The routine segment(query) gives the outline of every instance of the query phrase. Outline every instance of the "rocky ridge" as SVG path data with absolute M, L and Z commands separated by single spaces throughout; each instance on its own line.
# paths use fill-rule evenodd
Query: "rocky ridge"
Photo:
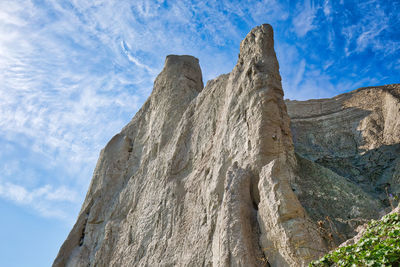
M 279 67 L 274 50 L 272 27 L 266 24 L 254 28 L 241 43 L 238 61 L 232 72 L 209 81 L 204 88 L 198 60 L 190 56 L 167 56 L 164 68 L 155 81 L 152 94 L 128 125 L 108 143 L 101 153 L 88 192 L 77 221 L 52 266 L 268 266 L 303 266 L 354 234 L 354 229 L 363 220 L 377 217 L 388 204 L 376 198 L 368 186 L 359 186 L 358 178 L 346 176 L 329 164 L 321 164 L 321 159 L 333 157 L 328 143 L 314 144 L 325 134 L 319 132 L 310 139 L 313 126 L 306 121 L 319 116 L 322 122 L 329 113 L 345 110 L 353 119 L 347 133 L 354 134 L 354 126 L 361 115 L 351 115 L 353 109 L 363 109 L 360 103 L 332 101 L 319 110 L 302 102 L 284 102 Z M 379 141 L 362 141 L 368 137 L 360 136 L 359 148 L 370 151 L 398 141 L 393 134 L 399 127 L 397 117 L 386 115 L 386 122 L 380 130 Z M 398 102 L 387 97 L 389 105 L 382 106 L 379 114 L 398 114 Z M 355 155 L 361 151 L 348 148 L 348 154 L 336 147 L 341 158 Z M 373 123 L 370 119 L 359 127 L 367 131 Z

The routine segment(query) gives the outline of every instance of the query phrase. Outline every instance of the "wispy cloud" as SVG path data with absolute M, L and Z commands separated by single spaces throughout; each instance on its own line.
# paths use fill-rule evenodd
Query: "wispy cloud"
M 32 207 L 44 217 L 53 217 L 71 222 L 72 221 L 67 211 L 60 209 L 59 204 L 61 202 L 65 202 L 75 204 L 79 203 L 80 199 L 78 192 L 62 186 L 58 188 L 54 188 L 50 185 L 46 185 L 32 190 L 29 190 L 22 186 L 7 182 L 8 183 L 0 184 L 0 197 L 24 206 Z
M 0 196 L 20 204 L 31 205 L 42 214 L 61 216 L 62 212 L 53 202 L 64 202 L 76 208 L 77 202 L 65 197 L 69 195 L 81 200 L 88 183 L 99 150 L 112 135 L 119 131 L 138 108 L 152 82 L 154 73 L 148 73 L 149 69 L 132 73 L 119 70 L 130 70 L 134 68 L 128 60 L 124 61 L 122 48 L 113 45 L 113 39 L 107 38 L 105 32 L 99 30 L 93 18 L 85 18 L 79 9 L 89 6 L 74 6 L 62 1 L 45 2 L 41 5 L 26 1 L 1 2 L 0 25 L 0 103 L 0 139 L 2 147 L 6 144 L 11 147 L 0 152 L 3 169 L 10 170 L 1 176 L 1 192 Z M 24 185 L 23 173 L 13 170 L 17 158 L 22 159 L 27 152 L 32 155 L 24 160 L 30 162 L 36 158 L 47 159 L 42 162 L 19 167 L 28 169 L 31 188 L 37 188 L 29 191 Z M 70 181 L 65 181 L 66 175 L 44 175 L 36 168 L 43 169 L 52 168 L 54 172 L 69 173 Z M 13 148 L 18 151 L 14 153 L 13 158 L 5 157 Z M 115 59 L 109 55 L 120 53 L 120 57 Z M 66 189 L 65 182 L 76 189 Z
M 331 1 L 327 0 L 324 0 L 323 7 L 323 11 L 325 16 L 328 20 L 332 20 L 332 15 L 331 17 L 332 9 Z
M 393 27 L 393 23 L 400 19 L 398 12 L 394 12 L 396 3 L 392 2 L 387 6 L 382 6 L 379 1 L 369 1 L 359 4 L 356 9 L 349 12 L 346 18 L 349 21 L 355 21 L 354 17 L 359 18 L 356 21 L 343 27 L 342 33 L 346 40 L 345 52 L 347 56 L 351 55 L 353 53 L 360 53 L 369 48 L 377 52 L 385 55 L 392 54 L 398 50 L 400 50 L 399 41 L 392 40 L 387 37 L 393 34 L 396 35 L 395 29 Z M 357 16 L 357 13 L 361 13 L 361 16 Z
M 138 67 L 142 68 L 146 70 L 153 75 L 156 74 L 155 70 L 147 65 L 140 62 L 138 58 L 135 57 L 131 54 L 129 45 L 127 44 L 123 41 L 121 41 L 121 47 L 123 51 L 128 58 L 128 60 L 135 64 Z
M 316 11 L 317 13 L 319 7 L 317 6 L 312 2 L 308 0 L 309 1 L 304 1 L 304 3 L 299 2 L 296 9 L 300 11 L 298 13 L 293 19 L 293 24 L 295 33 L 300 37 L 302 37 L 306 35 L 309 31 L 313 30 L 316 26 L 314 23 L 314 19 L 316 18 Z
M 25 188 L 21 186 L 10 183 L 5 183 L 4 185 L 0 185 L 0 195 L 1 195 L 8 199 L 15 201 L 20 204 L 29 204 L 33 202 L 38 202 L 38 199 L 41 199 L 53 201 L 60 201 L 77 202 L 78 198 L 77 192 L 73 191 L 62 186 L 54 190 L 51 185 L 46 185 L 42 187 L 29 191 Z

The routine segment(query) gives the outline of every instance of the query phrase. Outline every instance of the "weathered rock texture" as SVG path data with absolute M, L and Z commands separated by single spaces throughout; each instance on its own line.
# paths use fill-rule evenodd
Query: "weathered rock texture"
M 310 216 L 315 221 L 324 221 L 324 226 L 334 234 L 334 246 L 355 235 L 354 229 L 368 219 L 377 218 L 397 205 L 397 201 L 388 196 L 400 196 L 400 84 L 383 86 L 363 88 L 328 99 L 323 99 L 303 101 L 286 101 L 288 113 L 291 118 L 291 130 L 298 160 L 299 190 L 296 194 Z
M 345 208 L 356 206 L 355 215 L 367 218 L 372 217 L 384 207 L 355 183 L 314 162 L 316 157 L 296 156 L 291 134 L 289 117 L 284 103 L 278 64 L 274 50 L 272 26 L 263 25 L 253 29 L 241 43 L 238 61 L 232 72 L 212 80 L 203 88 L 201 72 L 197 59 L 189 56 L 168 56 L 163 70 L 156 79 L 152 94 L 128 125 L 108 143 L 102 151 L 88 192 L 77 221 L 54 262 L 54 266 L 268 266 L 302 266 L 327 251 L 331 244 L 326 232 L 319 224 L 321 204 L 336 198 L 338 204 L 328 203 Z M 336 211 L 331 207 L 322 213 L 336 216 L 351 214 L 351 210 Z M 381 139 L 387 142 L 396 142 L 388 136 Z M 303 149 L 311 155 L 314 150 Z

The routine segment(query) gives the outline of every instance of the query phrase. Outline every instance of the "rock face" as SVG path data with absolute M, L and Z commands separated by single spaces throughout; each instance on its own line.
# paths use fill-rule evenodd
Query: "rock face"
M 378 218 L 397 205 L 397 201 L 388 196 L 400 196 L 400 84 L 383 86 L 363 88 L 328 99 L 323 99 L 303 101 L 286 101 L 288 113 L 291 118 L 291 130 L 298 161 L 299 187 L 307 189 L 296 193 L 300 201 L 314 221 L 326 220 L 326 216 L 330 216 L 329 228 L 333 226 L 334 246 L 355 235 L 354 229 L 367 219 Z
M 339 220 L 344 216 L 366 218 L 375 217 L 384 205 L 350 179 L 317 162 L 325 150 L 307 149 L 308 139 L 302 137 L 301 118 L 293 116 L 294 146 L 292 139 L 289 118 L 284 100 L 278 64 L 274 50 L 272 27 L 266 24 L 253 29 L 241 43 L 238 63 L 231 72 L 208 82 L 204 89 L 198 60 L 190 56 L 167 56 L 164 68 L 155 81 L 152 94 L 128 125 L 107 144 L 100 155 L 89 190 L 76 223 L 55 260 L 52 266 L 302 266 L 325 253 L 341 234 L 350 235 L 355 227 Z M 333 217 L 331 226 L 339 233 L 329 239 L 329 232 L 317 222 L 326 214 Z M 358 205 L 355 210 L 335 210 L 331 208 L 320 213 L 321 205 L 336 198 L 336 205 L 345 208 Z M 393 119 L 387 134 L 378 142 L 397 142 L 389 132 L 398 130 L 398 120 Z M 301 103 L 290 102 L 290 114 L 302 113 Z M 398 107 L 391 106 L 387 112 Z
M 365 191 L 375 193 L 384 193 L 384 187 L 388 187 L 389 191 L 400 193 L 399 180 L 392 180 L 400 175 L 394 173 L 400 162 L 399 154 L 400 134 L 400 84 L 375 87 L 361 88 L 352 92 L 340 95 L 331 99 L 323 99 L 303 101 L 286 101 L 289 114 L 291 118 L 291 127 L 296 151 L 299 155 L 315 162 L 360 185 Z M 387 197 L 379 194 L 381 199 Z

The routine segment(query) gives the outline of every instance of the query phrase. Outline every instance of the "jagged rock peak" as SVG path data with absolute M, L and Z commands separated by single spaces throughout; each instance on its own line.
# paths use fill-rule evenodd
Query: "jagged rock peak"
M 203 87 L 202 74 L 198 58 L 188 55 L 168 55 L 165 60 L 164 68 L 157 78 L 155 82 L 162 83 L 169 83 L 171 82 L 177 84 L 184 84 L 183 87 L 188 87 L 198 93 L 202 91 Z M 157 89 L 160 87 L 164 90 L 177 89 L 183 89 L 181 88 L 176 88 L 173 86 L 167 86 L 167 84 L 162 84 L 161 86 L 156 86 L 159 84 L 155 84 L 154 88 Z
M 268 24 L 264 24 L 254 28 L 246 35 L 245 39 L 241 42 L 240 47 L 240 58 L 250 55 L 266 55 L 269 51 L 274 49 L 274 45 L 273 32 L 272 26 Z
M 199 92 L 203 89 L 202 72 L 199 64 L 199 60 L 195 57 L 188 55 L 167 55 L 165 62 L 164 70 L 177 74 L 181 74 L 184 78 L 188 79 L 193 82 L 194 88 L 196 90 Z
M 241 44 L 239 63 L 230 74 L 221 76 L 208 84 L 204 91 L 198 59 L 188 56 L 168 56 L 164 68 L 155 80 L 153 92 L 142 108 L 125 128 L 109 142 L 100 155 L 89 190 L 76 224 L 61 249 L 53 266 L 265 266 L 267 259 L 272 266 L 301 265 L 318 255 L 313 249 L 323 247 L 317 232 L 313 237 L 304 211 L 290 187 L 290 181 L 294 180 L 293 169 L 295 164 L 288 117 L 284 102 L 277 61 L 274 50 L 272 28 L 267 24 L 253 29 Z M 299 239 L 310 247 L 297 252 L 294 245 Z
M 274 48 L 274 35 L 272 26 L 268 24 L 263 24 L 252 29 L 247 35 L 240 45 L 240 51 L 239 55 L 238 64 L 236 64 L 240 66 L 244 64 L 254 65 L 264 73 L 270 73 L 275 75 L 278 80 L 281 80 L 279 73 L 279 65 L 276 56 Z

